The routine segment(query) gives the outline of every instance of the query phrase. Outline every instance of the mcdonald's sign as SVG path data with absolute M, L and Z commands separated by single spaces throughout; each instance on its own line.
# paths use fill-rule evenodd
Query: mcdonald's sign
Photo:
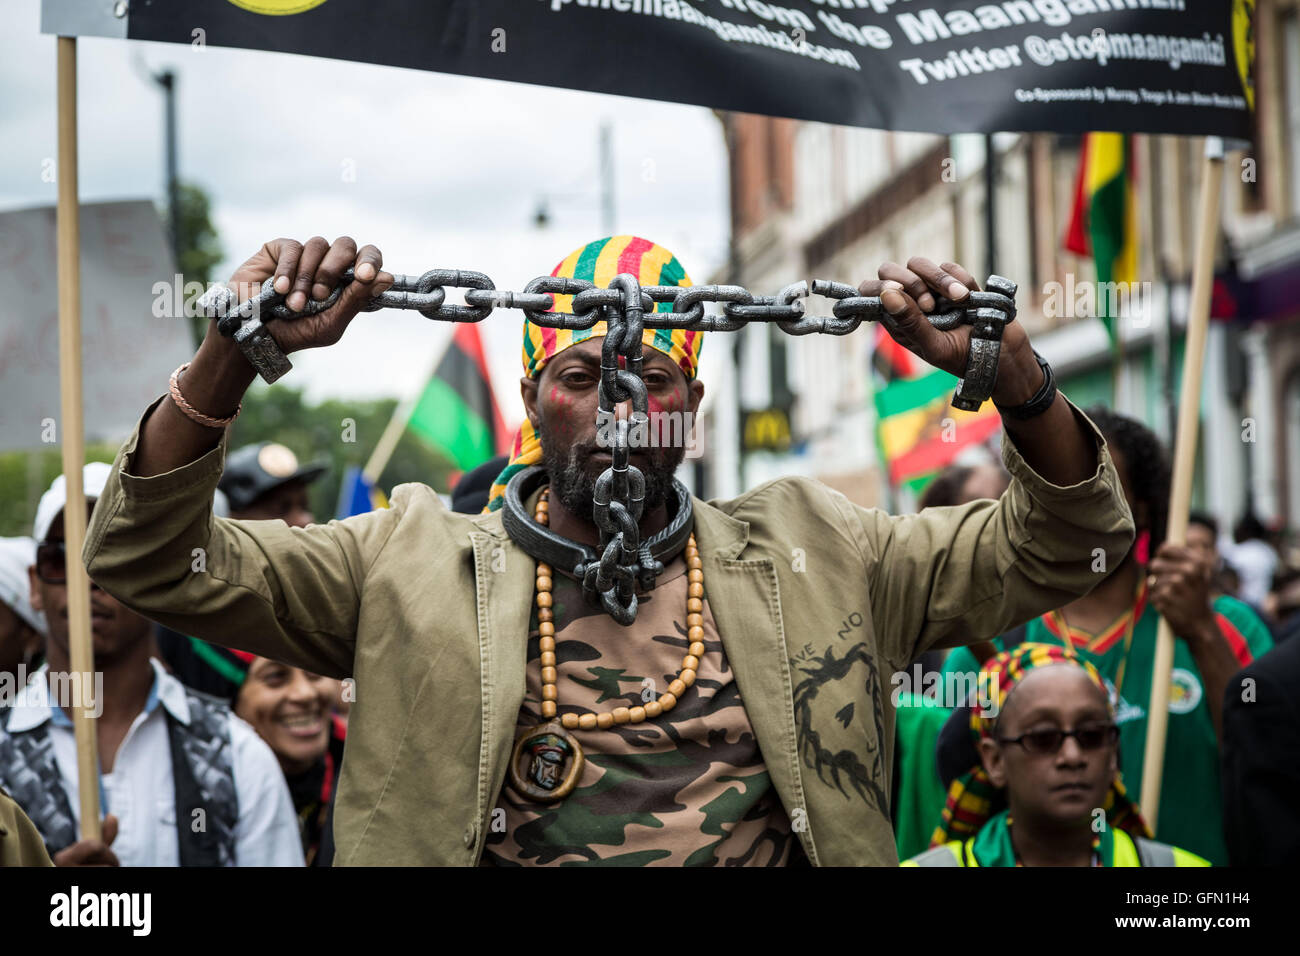
M 745 412 L 743 422 L 743 448 L 746 452 L 762 450 L 777 451 L 786 451 L 791 446 L 791 429 L 787 412 L 779 408 L 765 409 Z

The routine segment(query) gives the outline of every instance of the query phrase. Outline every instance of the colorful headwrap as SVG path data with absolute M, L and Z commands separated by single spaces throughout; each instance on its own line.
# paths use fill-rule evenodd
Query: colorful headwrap
M 586 280 L 601 288 L 606 288 L 616 275 L 627 273 L 635 275 L 642 286 L 688 286 L 692 284 L 683 266 L 669 250 L 646 239 L 627 234 L 595 240 L 573 251 L 553 269 L 551 275 Z M 556 354 L 587 339 L 604 336 L 608 325 L 603 321 L 586 330 L 566 330 L 545 328 L 524 320 L 522 360 L 526 375 L 534 379 Z M 677 329 L 645 329 L 642 338 L 643 345 L 668 355 L 692 381 L 696 376 L 703 333 Z M 515 474 L 542 459 L 541 441 L 526 418 L 512 445 L 510 461 L 492 486 L 486 511 L 495 511 L 501 507 L 506 485 Z M 572 312 L 572 295 L 555 295 L 552 311 Z M 656 312 L 672 311 L 672 303 L 657 303 Z
M 997 717 L 1002 713 L 1009 695 L 1024 677 L 1035 668 L 1057 664 L 1080 666 L 1110 702 L 1110 696 L 1104 680 L 1093 665 L 1068 648 L 1040 643 L 1023 643 L 990 659 L 979 672 L 976 704 L 970 708 L 970 732 L 977 756 L 980 740 L 993 738 Z M 942 818 L 931 839 L 931 847 L 955 840 L 964 840 L 975 835 L 987 821 L 1004 808 L 1005 795 L 992 784 L 979 759 L 968 771 L 954 779 L 950 787 Z M 1134 802 L 1129 799 L 1117 774 L 1103 806 L 1110 826 L 1121 828 L 1136 836 L 1151 837 L 1150 833 Z M 987 717 L 982 705 L 996 703 L 996 707 L 990 706 Z

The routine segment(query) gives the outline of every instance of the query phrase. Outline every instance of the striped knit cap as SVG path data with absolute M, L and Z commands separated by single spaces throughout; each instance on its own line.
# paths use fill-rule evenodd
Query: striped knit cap
M 1113 716 L 1113 708 L 1105 681 L 1093 665 L 1068 648 L 1040 643 L 1023 643 L 990 659 L 978 673 L 977 704 L 970 708 L 970 731 L 977 761 L 969 771 L 953 780 L 939 824 L 931 838 L 931 847 L 974 836 L 986 822 L 1005 806 L 1004 793 L 992 784 L 978 757 L 979 741 L 993 737 L 997 720 L 1014 688 L 1035 668 L 1057 664 L 1079 666 L 1106 697 Z M 1117 775 L 1103 805 L 1110 826 L 1121 828 L 1136 836 L 1150 837 L 1151 833 Z M 986 714 L 981 706 L 985 703 L 997 703 Z
M 636 276 L 642 286 L 688 286 L 692 284 L 683 266 L 669 250 L 646 239 L 629 235 L 620 235 L 593 241 L 573 251 L 553 269 L 551 275 L 586 280 L 601 288 L 607 287 L 616 275 L 626 273 Z M 561 351 L 588 339 L 606 335 L 607 325 L 603 320 L 587 330 L 569 330 L 545 328 L 524 320 L 522 357 L 525 374 L 531 378 L 537 378 L 548 361 Z M 643 345 L 668 355 L 692 381 L 696 376 L 703 335 L 698 332 L 678 329 L 644 329 L 642 337 Z M 492 486 L 486 511 L 496 511 L 502 506 L 505 487 L 514 474 L 542 460 L 541 442 L 531 424 L 526 417 L 512 445 L 510 461 Z M 551 311 L 571 312 L 573 296 L 556 294 Z M 672 303 L 665 302 L 656 304 L 656 312 L 672 312 Z

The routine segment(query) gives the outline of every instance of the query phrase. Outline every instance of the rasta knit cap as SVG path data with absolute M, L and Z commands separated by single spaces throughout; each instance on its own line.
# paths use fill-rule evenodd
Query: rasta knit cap
M 552 269 L 551 275 L 589 281 L 603 289 L 620 273 L 635 275 L 642 286 L 688 286 L 692 284 L 683 266 L 669 250 L 647 239 L 628 234 L 596 240 L 574 250 Z M 607 334 L 607 323 L 603 321 L 586 330 L 554 329 L 539 326 L 526 319 L 524 323 L 522 358 L 525 374 L 534 380 L 553 357 L 573 345 Z M 681 329 L 644 329 L 642 344 L 668 355 L 691 381 L 696 377 L 704 333 Z M 492 486 L 486 511 L 497 511 L 502 505 L 506 486 L 513 475 L 542 460 L 541 441 L 530 421 L 525 419 L 513 442 L 509 461 Z M 555 294 L 551 311 L 571 312 L 573 296 Z M 656 312 L 672 312 L 672 302 L 656 303 Z

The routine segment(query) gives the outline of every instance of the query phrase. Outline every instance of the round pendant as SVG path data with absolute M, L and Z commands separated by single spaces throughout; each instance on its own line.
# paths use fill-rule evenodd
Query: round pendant
M 509 770 L 510 785 L 521 795 L 537 801 L 550 802 L 564 799 L 575 789 L 586 760 L 580 743 L 566 731 L 559 721 L 553 720 L 529 730 L 519 737 L 512 752 Z

